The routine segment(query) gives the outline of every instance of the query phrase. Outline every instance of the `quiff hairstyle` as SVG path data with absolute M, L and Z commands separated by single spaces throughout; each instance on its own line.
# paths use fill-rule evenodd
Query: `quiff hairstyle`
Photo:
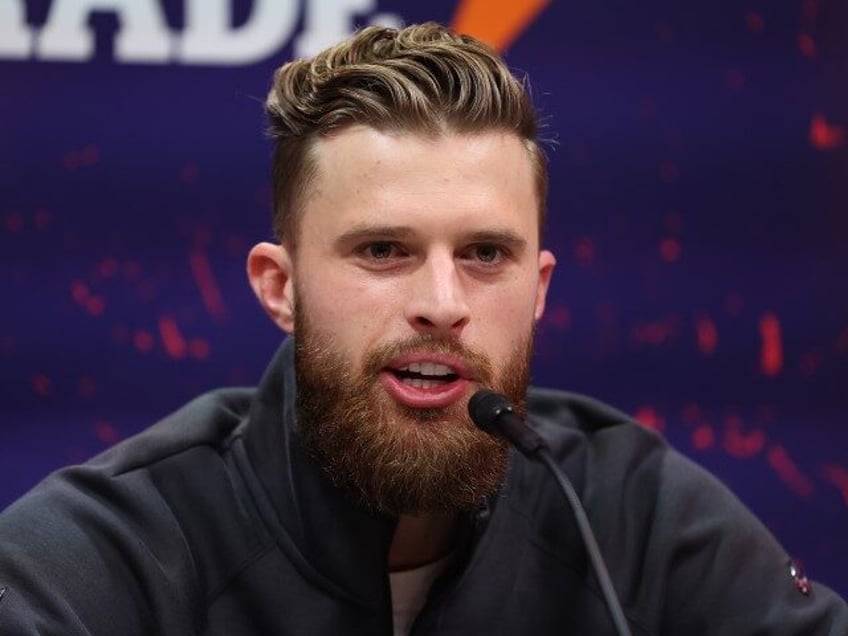
M 315 141 L 356 123 L 384 132 L 412 133 L 434 136 L 450 133 L 511 132 L 523 140 L 532 164 L 536 180 L 540 234 L 545 214 L 548 178 L 546 157 L 537 140 L 538 118 L 523 81 L 515 77 L 498 54 L 483 42 L 432 22 L 395 29 L 371 26 L 310 59 L 299 59 L 287 63 L 277 70 L 265 105 L 270 135 L 275 141 L 272 175 L 273 193 L 273 225 L 276 238 L 294 247 L 300 216 L 299 206 L 316 175 Z

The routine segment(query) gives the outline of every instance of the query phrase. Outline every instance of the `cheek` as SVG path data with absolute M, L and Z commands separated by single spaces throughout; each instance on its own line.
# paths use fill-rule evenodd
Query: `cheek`
M 538 283 L 538 277 L 524 273 L 508 281 L 494 286 L 485 297 L 488 319 L 497 324 L 511 325 L 515 330 L 522 330 L 533 323 L 535 314 Z
M 499 358 L 509 356 L 517 346 L 522 345 L 535 325 L 535 286 L 525 282 L 521 284 L 511 285 L 506 289 L 502 288 L 487 296 L 477 305 L 473 321 L 477 326 L 483 346 L 490 354 Z
M 371 335 L 385 330 L 389 314 L 397 304 L 392 300 L 398 294 L 364 282 L 337 269 L 329 270 L 313 268 L 308 275 L 302 276 L 297 285 L 298 300 L 308 314 L 309 322 L 314 328 L 334 336 L 346 349 L 356 349 L 374 340 Z

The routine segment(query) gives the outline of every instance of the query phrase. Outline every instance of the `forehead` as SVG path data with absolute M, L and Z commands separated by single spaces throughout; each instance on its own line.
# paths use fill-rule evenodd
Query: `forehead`
M 383 132 L 364 126 L 354 126 L 317 141 L 312 150 L 316 170 L 314 179 L 304 201 L 301 225 L 303 231 L 332 232 L 336 226 L 373 221 L 413 221 L 422 224 L 472 222 L 480 224 L 487 217 L 493 222 L 511 224 L 516 232 L 538 233 L 538 199 L 531 156 L 522 139 L 512 133 L 497 131 L 474 133 L 447 133 L 436 136 L 408 133 Z

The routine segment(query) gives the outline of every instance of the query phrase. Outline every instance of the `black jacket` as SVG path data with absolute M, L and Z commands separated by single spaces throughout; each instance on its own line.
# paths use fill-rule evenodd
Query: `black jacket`
M 158 424 L 84 464 L 54 474 L 0 515 L 0 630 L 0 635 L 286 635 L 391 634 L 391 611 L 386 561 L 394 520 L 360 508 L 330 484 L 301 447 L 295 427 L 291 342 L 283 345 L 258 389 L 227 389 L 204 395 Z M 570 476 L 586 508 L 633 634 L 848 634 L 848 608 L 834 593 L 816 583 L 810 596 L 801 595 L 789 573 L 786 554 L 767 531 L 720 483 L 622 414 L 589 399 L 555 391 L 531 390 L 528 401 L 531 422 L 548 440 L 560 465 Z M 503 489 L 467 523 L 456 564 L 434 586 L 412 634 L 610 634 L 614 633 L 568 506 L 544 468 L 514 454 Z

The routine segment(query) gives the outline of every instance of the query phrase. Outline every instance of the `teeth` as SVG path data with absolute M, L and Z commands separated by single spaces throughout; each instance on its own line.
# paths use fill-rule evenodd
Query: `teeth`
M 428 389 L 439 386 L 444 382 L 437 380 L 433 380 L 418 378 L 407 378 L 403 380 L 403 383 L 411 386 L 415 388 L 424 389 Z
M 430 362 L 413 362 L 401 369 L 401 370 L 423 374 L 421 375 L 436 377 L 449 375 L 453 372 L 448 366 L 441 364 Z

